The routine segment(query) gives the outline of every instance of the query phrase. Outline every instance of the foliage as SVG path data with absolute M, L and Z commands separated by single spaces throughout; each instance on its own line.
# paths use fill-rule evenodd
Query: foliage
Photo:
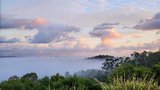
M 96 56 L 95 56 L 87 58 L 88 59 L 105 59 L 110 58 L 114 58 L 114 56 L 108 55 L 98 55 Z
M 58 74 L 54 75 L 50 77 L 46 76 L 44 78 L 40 79 L 35 82 L 33 78 L 37 74 L 33 73 L 29 73 L 23 76 L 19 79 L 14 80 L 2 81 L 0 84 L 0 90 L 101 90 L 101 88 L 99 84 L 94 80 L 89 78 L 82 78 L 75 76 L 69 77 L 65 77 Z
M 33 72 L 29 73 L 28 73 L 20 78 L 24 79 L 22 78 L 30 80 L 34 82 L 36 82 L 38 79 L 38 77 L 36 73 Z
M 126 65 L 122 65 L 116 68 L 112 71 L 112 75 L 115 76 L 125 76 L 123 77 L 128 78 L 134 76 L 139 78 L 143 78 L 145 76 L 152 77 L 153 75 L 152 69 L 147 67 L 139 66 L 135 66 L 128 64 Z
M 102 82 L 96 81 L 101 85 L 102 89 L 103 90 L 159 90 L 160 88 L 160 86 L 158 86 L 157 82 L 154 81 L 154 79 L 146 80 L 147 79 L 142 79 L 134 77 L 130 78 L 131 79 L 126 79 L 122 77 L 112 77 L 112 81 L 111 79 L 109 84 L 108 82 L 107 84 Z
M 12 76 L 7 80 L 19 80 L 21 78 L 15 75 L 14 75 Z
M 153 65 L 159 63 L 160 61 L 160 49 L 159 51 L 153 52 L 149 52 L 143 51 L 142 53 L 136 52 L 132 53 L 130 57 L 110 57 L 106 58 L 105 63 L 104 61 L 102 69 L 109 75 L 112 71 L 114 68 L 118 67 L 123 64 L 130 64 L 136 66 L 152 67 Z
M 155 73 L 155 78 L 158 82 L 160 85 L 160 63 L 156 64 L 155 64 L 152 68 L 154 75 Z
M 130 55 L 132 56 L 134 61 L 136 61 L 136 64 L 142 66 L 150 66 L 150 67 L 154 65 L 155 64 L 160 62 L 160 50 L 155 52 L 151 52 L 149 51 L 150 52 L 143 51 L 142 53 L 136 52 L 135 52 L 132 54 Z
M 106 78 L 106 73 L 102 70 L 93 69 L 89 69 L 85 71 L 84 70 L 78 71 L 80 72 L 75 72 L 74 75 L 85 78 L 95 78 L 99 80 L 104 81 L 105 76 Z

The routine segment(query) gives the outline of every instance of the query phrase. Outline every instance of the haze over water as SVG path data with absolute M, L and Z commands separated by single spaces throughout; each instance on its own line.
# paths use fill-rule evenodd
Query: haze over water
M 73 57 L 15 57 L 11 58 L 0 58 L 0 66 L 1 66 L 0 70 L 2 73 L 0 75 L 0 81 L 2 80 L 6 80 L 13 75 L 16 75 L 21 76 L 27 73 L 32 72 L 36 72 L 38 74 L 39 78 L 43 77 L 47 75 L 48 76 L 53 75 L 57 73 L 64 75 L 66 71 L 69 71 L 71 75 L 72 74 L 81 70 L 94 69 L 101 69 L 102 65 L 102 62 L 103 64 L 104 60 L 98 60 L 88 59 Z

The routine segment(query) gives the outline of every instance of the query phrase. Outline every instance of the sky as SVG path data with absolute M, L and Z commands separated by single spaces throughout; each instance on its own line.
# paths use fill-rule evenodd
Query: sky
M 0 14 L 1 19 L 0 20 L 0 56 L 25 56 L 29 55 L 60 56 L 91 56 L 101 54 L 107 54 L 111 55 L 120 56 L 128 55 L 135 51 L 155 51 L 160 49 L 160 0 L 0 0 L 1 7 Z

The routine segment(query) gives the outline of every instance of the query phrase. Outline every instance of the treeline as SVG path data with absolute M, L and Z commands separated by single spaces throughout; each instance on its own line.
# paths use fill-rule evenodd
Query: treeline
M 144 51 L 140 53 L 139 52 L 135 52 L 129 55 L 131 56 L 127 57 L 121 57 L 107 56 L 104 63 L 103 62 L 103 66 L 102 69 L 106 71 L 108 73 L 110 73 L 110 71 L 113 71 L 111 70 L 123 64 L 130 64 L 136 66 L 140 66 L 151 67 L 155 64 L 159 63 L 160 61 L 160 50 L 159 50 L 155 52 L 148 51 L 150 52 Z
M 36 73 L 29 73 L 21 77 L 15 76 L 11 76 L 8 80 L 0 82 L 0 90 L 160 90 L 160 49 L 159 51 L 153 52 L 147 52 L 145 51 L 141 53 L 135 52 L 129 57 L 108 57 L 103 64 L 103 66 L 102 70 L 94 70 L 80 71 L 74 74 L 75 75 L 70 75 L 69 72 L 66 72 L 65 76 L 62 76 L 58 74 L 51 76 L 50 77 L 46 76 L 40 79 L 38 77 Z
M 38 79 L 38 77 L 36 73 L 29 73 L 21 77 L 15 76 L 10 77 L 7 81 L 2 81 L 0 85 L 1 90 L 75 90 L 79 89 L 82 90 L 80 89 L 89 90 L 100 90 L 100 85 L 98 85 L 98 84 L 94 79 L 88 78 L 82 78 L 75 76 L 65 77 L 58 74 L 51 76 L 50 77 L 46 76 L 44 78 Z
M 108 55 L 99 55 L 90 57 L 86 58 L 88 59 L 105 59 L 110 58 L 114 58 L 114 56 Z

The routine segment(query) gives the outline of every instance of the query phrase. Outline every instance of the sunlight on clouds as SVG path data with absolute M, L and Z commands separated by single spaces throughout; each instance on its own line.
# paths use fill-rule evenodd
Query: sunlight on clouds
M 38 25 L 44 25 L 48 23 L 48 20 L 47 20 L 42 17 L 40 17 L 36 18 L 34 21 L 33 19 L 33 23 L 37 24 Z
M 79 40 L 78 40 L 76 45 L 75 46 L 75 47 L 82 48 L 91 48 L 90 43 L 86 38 L 79 38 Z
M 103 37 L 101 38 L 103 46 L 104 45 L 106 45 L 109 46 L 107 45 L 112 46 L 113 45 L 112 41 L 111 43 L 112 39 L 117 39 L 122 37 L 120 33 L 119 33 L 113 28 L 109 30 L 106 31 L 109 33 L 109 36 Z
M 94 1 L 86 0 L 61 0 L 53 1 L 55 0 L 39 1 L 27 1 L 29 0 L 10 2 L 6 2 L 6 0 L 3 0 L 2 3 L 5 4 L 2 8 L 1 18 L 0 35 L 1 41 L 0 45 L 0 49 L 8 50 L 9 49 L 12 51 L 21 50 L 26 53 L 28 49 L 33 50 L 55 50 L 63 52 L 63 54 L 67 52 L 73 53 L 84 54 L 89 52 L 92 53 L 99 53 L 103 52 L 103 54 L 109 53 L 123 51 L 125 52 L 137 50 L 146 50 L 157 49 L 159 44 L 160 32 L 159 21 L 160 23 L 160 14 L 159 12 L 160 4 L 159 0 L 135 0 L 131 1 L 127 0 L 92 0 Z

